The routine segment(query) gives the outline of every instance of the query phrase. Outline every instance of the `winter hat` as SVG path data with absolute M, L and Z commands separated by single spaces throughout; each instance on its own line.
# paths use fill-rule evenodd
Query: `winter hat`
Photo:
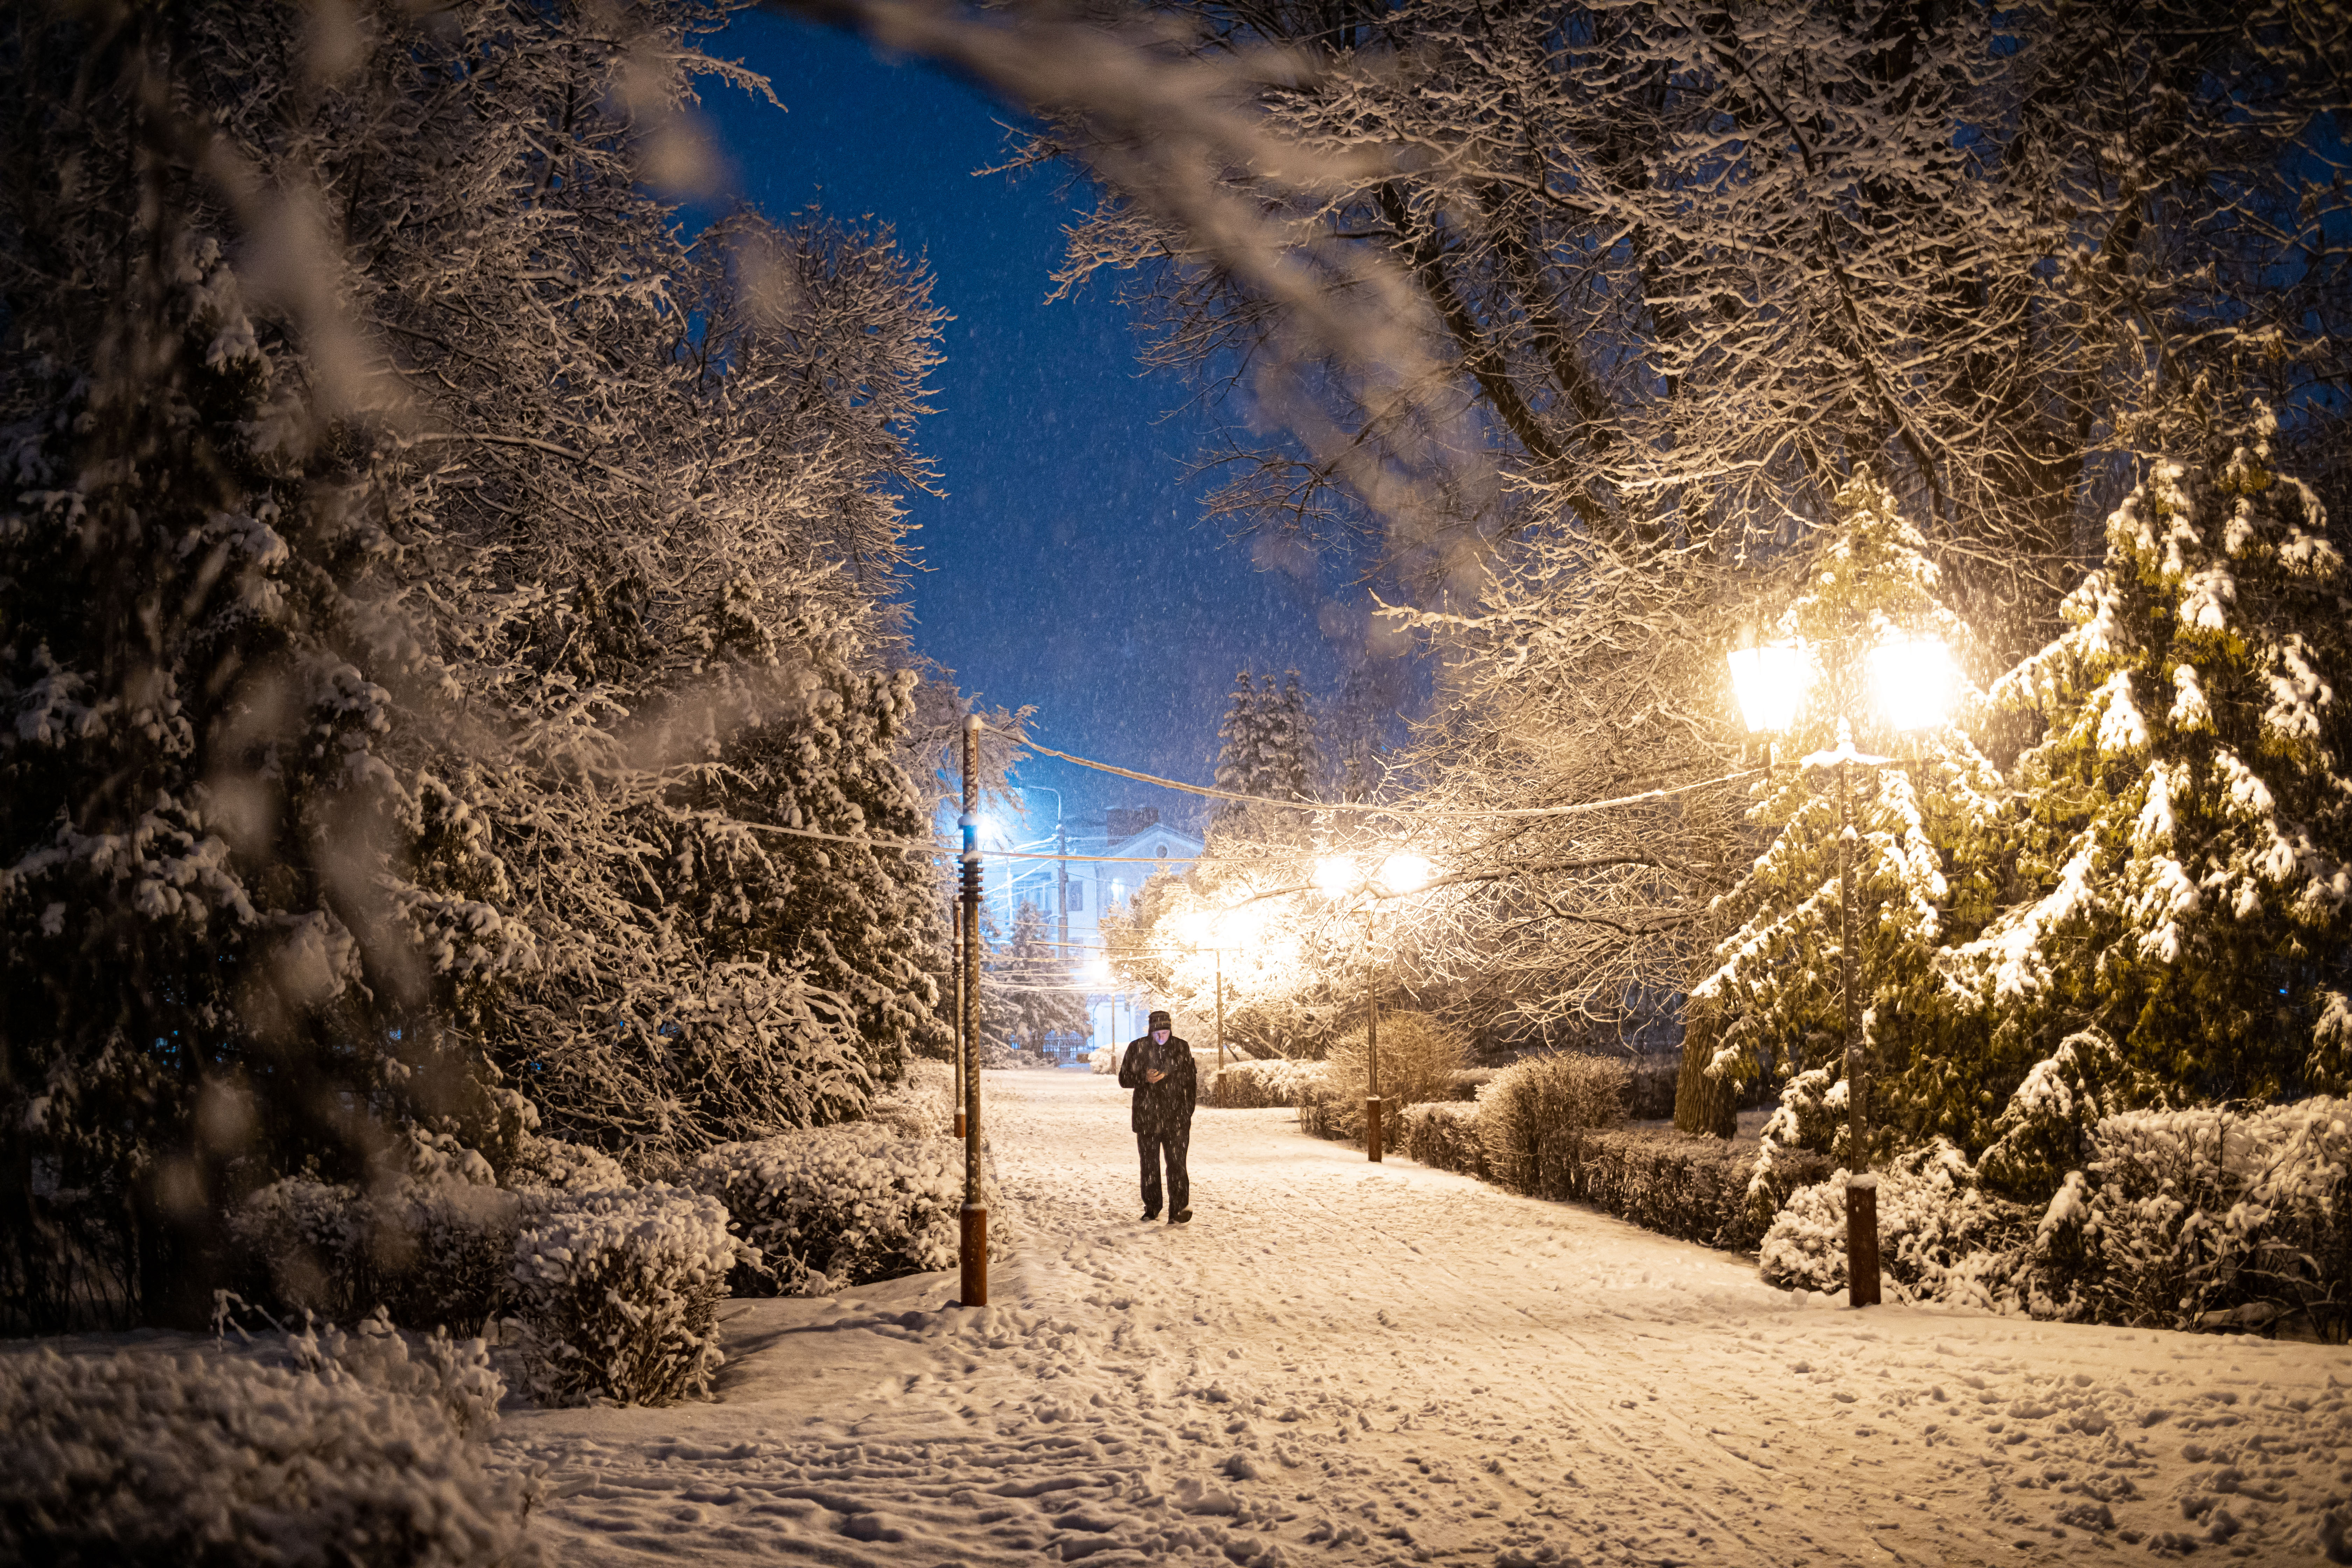
M 1155 1010 L 1149 1015 L 1148 1030 L 1154 1031 L 1163 1028 L 1173 1028 L 1171 1014 L 1163 1010 Z

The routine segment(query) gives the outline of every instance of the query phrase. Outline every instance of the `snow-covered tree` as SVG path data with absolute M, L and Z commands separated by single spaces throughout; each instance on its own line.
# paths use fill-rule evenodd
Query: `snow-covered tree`
M 1076 967 L 1067 952 L 1054 942 L 1041 907 L 1025 901 L 1017 907 L 1010 941 L 992 949 L 982 975 L 982 1045 L 995 1050 L 1036 1052 L 1043 1049 L 1050 1034 L 1088 1034 L 1091 1021 Z
M 529 1118 L 651 1168 L 719 1140 L 854 1113 L 908 1049 L 937 1035 L 934 873 L 919 858 L 762 834 L 760 825 L 924 837 L 927 805 L 904 767 L 917 694 L 882 595 L 905 554 L 896 490 L 928 475 L 908 441 L 939 329 L 925 279 L 880 235 L 740 216 L 690 251 L 646 190 L 698 73 L 761 85 L 702 49 L 725 6 L 639 5 L 611 25 L 475 3 L 435 12 L 216 5 L 26 11 L 0 64 L 13 102 L 0 195 L 10 492 L 0 515 L 0 1116 L 22 1130 L 0 1178 L 14 1285 L 50 1320 L 97 1299 L 131 1315 L 188 1314 L 208 1290 L 209 1226 L 242 1186 L 309 1166 L 331 1180 L 359 1175 L 394 1122 L 416 1122 L 502 1158 Z
M 1990 703 L 2040 720 L 2043 735 L 2016 760 L 2000 826 L 2021 893 L 1975 941 L 1957 945 L 1941 964 L 1958 1009 L 1989 1020 L 1981 1055 L 1912 1089 L 1937 1131 L 1971 1148 L 2004 1138 L 2038 1113 L 2011 1097 L 2030 1079 L 2095 1103 L 2160 1092 L 2194 1100 L 2340 1093 L 2352 1070 L 2346 1033 L 2352 964 L 2352 724 L 2347 724 L 2345 565 L 2312 489 L 2278 470 L 2268 410 L 2232 420 L 2200 386 L 2198 411 L 2107 521 L 2105 559 L 2064 602 L 2065 631 L 1993 685 Z

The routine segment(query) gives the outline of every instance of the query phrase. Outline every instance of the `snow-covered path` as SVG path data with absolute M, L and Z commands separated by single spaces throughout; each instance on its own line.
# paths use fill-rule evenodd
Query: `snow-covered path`
M 1489 1563 L 2075 1563 L 2117 1548 L 2317 1562 L 2329 1510 L 2352 1500 L 2352 1352 L 2341 1348 L 2054 1325 L 1891 1307 L 1857 1314 L 1763 1288 L 1748 1264 L 1576 1208 L 1512 1197 L 1468 1179 L 1302 1137 L 1289 1111 L 1201 1111 L 1194 1123 L 1192 1226 L 1140 1224 L 1124 1097 L 1104 1078 L 990 1073 L 988 1127 L 1023 1239 L 980 1312 L 949 1308 L 953 1275 L 906 1279 L 830 1300 L 731 1303 L 721 1401 L 660 1411 L 517 1412 L 499 1441 L 547 1464 L 557 1493 L 542 1526 L 565 1563 L 796 1560 L 912 1568 L 1088 1558 L 1095 1568 L 1149 1561 L 1332 1565 L 1439 1559 Z

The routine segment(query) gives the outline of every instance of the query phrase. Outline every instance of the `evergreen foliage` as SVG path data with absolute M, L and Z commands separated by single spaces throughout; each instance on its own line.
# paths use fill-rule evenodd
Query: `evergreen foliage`
M 0 52 L 9 119 L 0 176 L 0 298 L 10 339 L 0 411 L 12 487 L 0 506 L 0 1119 L 14 1131 L 0 1175 L 3 1297 L 35 1324 L 200 1316 L 218 1272 L 221 1218 L 243 1194 L 290 1174 L 350 1185 L 413 1125 L 510 1164 L 534 1123 L 656 1173 L 711 1143 L 856 1114 L 910 1049 L 938 1048 L 939 900 L 920 858 L 761 833 L 760 824 L 924 837 L 927 805 L 908 769 L 920 691 L 880 596 L 906 557 L 897 489 L 929 473 L 908 442 L 942 317 L 891 238 L 807 217 L 785 228 L 740 213 L 690 249 L 639 179 L 698 75 L 763 85 L 702 51 L 727 6 L 667 0 L 604 24 L 475 2 L 434 13 L 362 5 L 331 27 L 294 5 L 28 8 Z
M 2192 1100 L 2291 1098 L 2341 1089 L 2352 1067 L 2345 1044 L 2347 944 L 2352 931 L 2352 784 L 2348 785 L 2345 566 L 2312 489 L 2274 468 L 2270 416 L 2259 407 L 2242 427 L 2208 415 L 2175 438 L 2184 455 L 2158 457 L 2107 522 L 2105 558 L 2063 604 L 2067 630 L 1992 686 L 1990 703 L 2041 721 L 2043 736 L 2013 763 L 1998 829 L 2015 892 L 1979 940 L 1956 945 L 1942 966 L 1954 1011 L 1987 1020 L 1983 1045 L 1913 1075 L 1927 1129 L 1978 1148 L 2034 1114 L 2011 1094 L 2084 1096 L 2114 1110 L 2159 1091 Z
M 982 986 L 982 1043 L 984 1047 L 1000 1052 L 1042 1051 L 1050 1034 L 1090 1034 L 1091 1018 L 1071 955 L 1055 941 L 1041 907 L 1024 901 L 1016 910 L 1011 940 L 989 957 Z

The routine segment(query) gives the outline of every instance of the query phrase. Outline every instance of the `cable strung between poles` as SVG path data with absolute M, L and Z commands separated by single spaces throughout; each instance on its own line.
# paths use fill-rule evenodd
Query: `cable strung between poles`
M 1403 817 L 1490 818 L 1547 817 L 1572 815 L 1663 799 L 1717 785 L 1765 775 L 1766 768 L 1748 769 L 1708 779 L 1610 799 L 1555 806 L 1469 809 L 1276 799 L 1192 784 L 1080 757 L 1025 739 L 1019 743 L 1024 749 L 1134 781 L 1218 800 L 1303 812 L 1337 812 Z

